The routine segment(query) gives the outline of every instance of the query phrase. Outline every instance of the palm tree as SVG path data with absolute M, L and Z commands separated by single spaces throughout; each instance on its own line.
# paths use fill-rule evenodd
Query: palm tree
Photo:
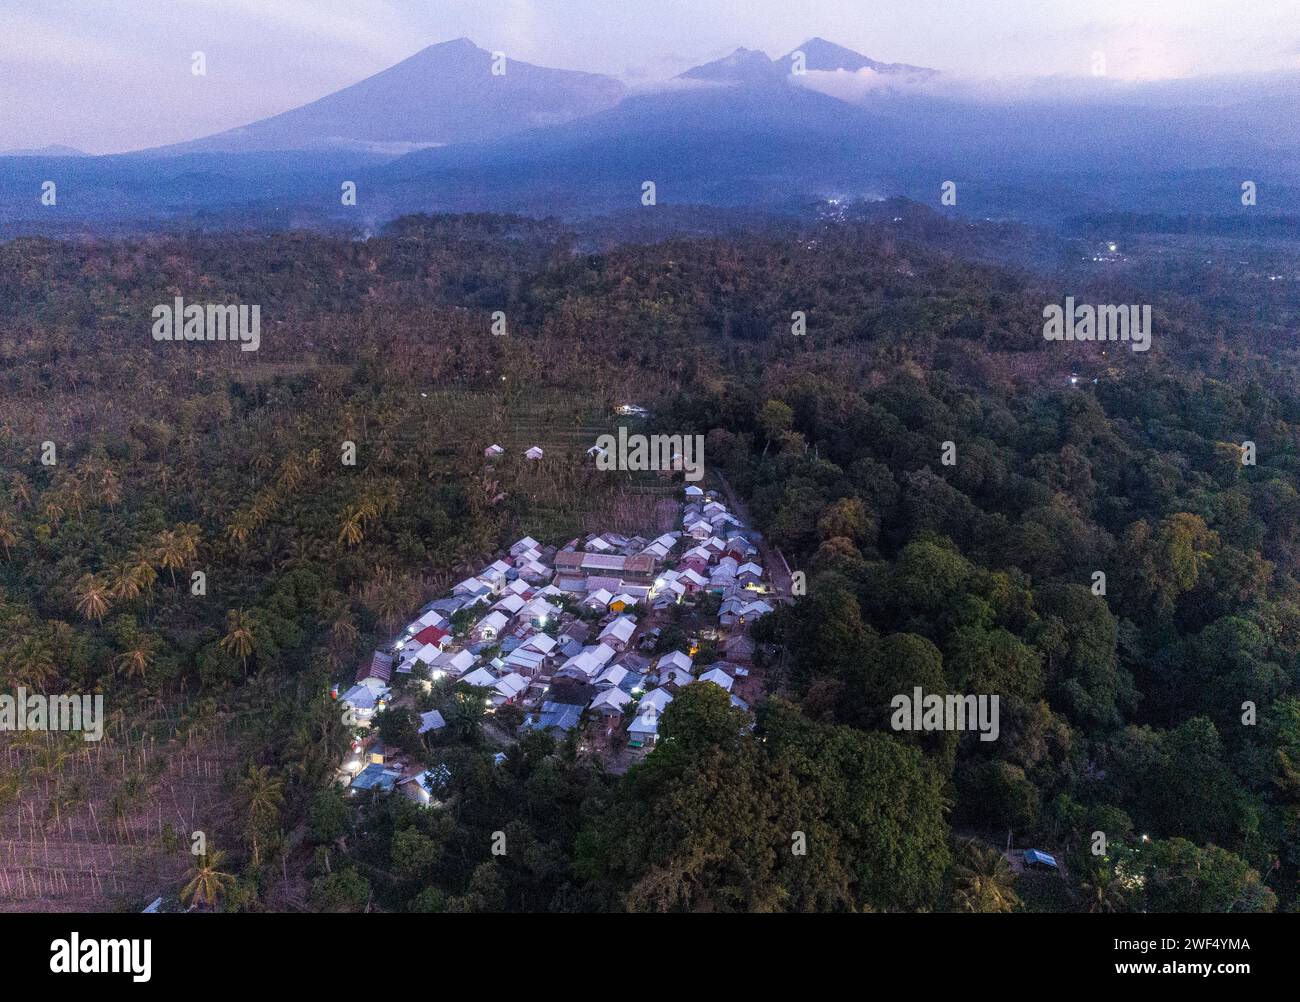
M 132 569 L 138 585 L 139 590 L 147 592 L 151 590 L 158 577 L 149 554 L 142 549 L 132 556 Z
M 120 487 L 117 475 L 111 468 L 105 466 L 100 473 L 98 492 L 99 498 L 101 502 L 111 507 L 117 504 L 121 497 Z
M 74 591 L 77 598 L 76 607 L 86 620 L 93 619 L 102 623 L 103 616 L 108 612 L 111 604 L 107 588 L 102 584 L 96 575 L 87 573 L 78 582 Z
M 354 616 L 345 603 L 338 611 L 330 627 L 332 637 L 335 644 L 342 647 L 349 647 L 355 643 L 359 635 Z
M 1091 879 L 1082 884 L 1082 889 L 1087 906 L 1087 911 L 1091 913 L 1115 913 L 1129 910 L 1129 905 L 1127 891 L 1113 871 L 1109 869 L 1103 869 L 1096 872 Z
M 362 529 L 363 512 L 350 505 L 345 507 L 342 516 L 342 521 L 338 539 L 339 543 L 345 543 L 349 546 L 356 546 L 364 539 L 364 533 Z
M 251 616 L 242 610 L 228 610 L 227 623 L 227 634 L 220 642 L 221 648 L 241 659 L 243 670 L 247 674 L 247 658 L 256 648 L 256 639 L 254 635 L 254 624 Z
M 219 870 L 225 856 L 223 851 L 213 851 L 210 856 L 206 854 L 195 858 L 195 867 L 192 878 L 181 891 L 181 900 L 189 899 L 190 908 L 201 906 L 210 908 L 215 907 L 221 895 L 234 884 L 235 879 L 233 875 Z
M 116 660 L 118 668 L 127 676 L 136 676 L 143 678 L 148 669 L 154 662 L 153 650 L 155 645 L 143 635 L 137 635 L 129 649 L 120 654 Z
M 1006 858 L 995 848 L 982 845 L 974 838 L 963 843 L 958 862 L 954 865 L 955 885 L 955 899 L 961 910 L 982 913 L 1009 912 L 1019 905 L 1020 901 L 1013 888 L 1015 876 Z
M 130 601 L 139 596 L 141 588 L 141 583 L 135 567 L 129 561 L 124 561 L 114 566 L 111 572 L 109 580 L 109 589 L 114 599 L 121 601 Z
M 24 474 L 16 473 L 10 477 L 10 490 L 13 495 L 16 509 L 20 511 L 32 503 L 30 483 Z
M 44 691 L 46 687 L 57 675 L 53 654 L 48 644 L 33 637 L 26 637 L 11 652 L 9 656 L 3 659 L 5 680 L 10 687 L 27 686 L 37 691 Z
M 361 600 L 377 617 L 383 625 L 392 627 L 411 605 L 413 588 L 411 580 L 404 576 L 395 575 L 391 568 L 382 568 L 376 574 L 362 589 Z
M 155 552 L 155 559 L 162 568 L 170 571 L 171 581 L 174 589 L 176 583 L 175 574 L 176 570 L 184 567 L 186 562 L 186 546 L 174 530 L 166 530 L 159 534 Z
M 240 781 L 239 794 L 247 812 L 253 859 L 254 864 L 260 861 L 259 832 L 279 819 L 279 812 L 283 799 L 283 779 L 270 777 L 270 768 L 266 766 L 257 767 L 250 763 L 246 775 Z
M 236 514 L 226 531 L 227 539 L 241 549 L 246 545 L 250 530 L 250 523 L 248 517 L 242 512 Z
M 0 514 L 0 545 L 4 550 L 6 561 L 9 557 L 11 548 L 18 542 L 14 529 L 15 522 L 9 512 Z
M 45 517 L 55 529 L 57 529 L 65 510 L 57 499 L 52 498 L 45 503 L 44 507 Z
M 185 523 L 178 526 L 176 531 L 179 543 L 181 547 L 184 563 L 192 563 L 197 559 L 198 553 L 202 540 L 200 527 L 194 523 Z

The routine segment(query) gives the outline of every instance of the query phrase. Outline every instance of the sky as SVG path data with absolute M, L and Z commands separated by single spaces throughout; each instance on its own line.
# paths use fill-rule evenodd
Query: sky
M 969 78 L 1087 77 L 1096 52 L 1105 53 L 1107 75 L 1119 80 L 1153 80 L 1221 74 L 1300 70 L 1300 0 L 928 0 L 523 0 L 74 0 L 0 0 L 0 150 L 61 144 L 96 153 L 118 152 L 197 138 L 299 106 L 388 67 L 430 44 L 466 36 L 484 48 L 541 65 L 608 73 L 638 87 L 745 46 L 780 56 L 816 34 L 882 61 L 914 63 Z M 204 53 L 206 76 L 190 72 L 195 51 Z

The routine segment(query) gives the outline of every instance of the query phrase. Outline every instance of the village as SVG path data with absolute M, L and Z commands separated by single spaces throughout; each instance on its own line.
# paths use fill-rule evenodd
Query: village
M 353 791 L 397 791 L 424 805 L 438 804 L 446 770 L 431 770 L 404 749 L 386 748 L 373 723 L 378 712 L 404 705 L 417 714 L 421 739 L 435 743 L 448 737 L 448 721 L 439 709 L 420 710 L 420 699 L 440 680 L 483 703 L 485 730 L 496 742 L 495 762 L 503 761 L 510 743 L 531 730 L 578 742 L 580 752 L 600 757 L 611 772 L 623 772 L 656 746 L 665 709 L 688 684 L 716 685 L 729 694 L 732 706 L 748 714 L 763 690 L 762 657 L 749 633 L 753 624 L 789 598 L 778 593 L 764 564 L 761 536 L 729 509 L 721 493 L 688 483 L 679 504 L 681 528 L 652 538 L 607 532 L 576 538 L 556 548 L 524 535 L 478 573 L 455 584 L 450 594 L 427 603 L 395 638 L 360 668 L 350 689 L 335 692 L 355 733 L 351 752 L 338 777 Z

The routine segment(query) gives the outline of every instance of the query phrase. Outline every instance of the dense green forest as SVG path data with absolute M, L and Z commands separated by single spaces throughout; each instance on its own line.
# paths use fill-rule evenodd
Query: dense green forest
M 559 224 L 508 217 L 413 217 L 368 240 L 314 234 L 211 234 L 73 241 L 22 239 L 0 246 L 0 668 L 6 688 L 99 693 L 127 720 L 181 704 L 194 720 L 241 719 L 219 798 L 232 807 L 185 889 L 230 910 L 914 910 L 1273 911 L 1300 907 L 1300 398 L 1295 341 L 1300 257 L 1293 245 L 1136 236 L 1119 259 L 1094 263 L 1081 240 L 944 220 L 902 204 L 879 218 L 589 248 Z M 776 686 L 750 722 L 713 686 L 689 686 L 665 713 L 662 744 L 624 776 L 608 776 L 572 742 L 528 735 L 495 767 L 472 702 L 446 685 L 421 698 L 446 712 L 451 733 L 426 745 L 400 713 L 380 718 L 385 739 L 446 770 L 445 807 L 427 811 L 402 798 L 344 797 L 332 779 L 349 740 L 328 692 L 418 607 L 523 532 L 558 542 L 635 504 L 573 449 L 532 470 L 510 460 L 486 472 L 481 448 L 496 439 L 582 434 L 627 399 L 652 406 L 657 430 L 706 434 L 706 464 L 747 499 L 757 525 L 807 577 L 807 594 L 755 627 Z M 262 305 L 262 348 L 153 342 L 149 310 L 176 297 Z M 1043 341 L 1042 308 L 1069 295 L 1088 302 L 1153 305 L 1153 350 Z M 1001 736 L 895 733 L 889 699 L 914 688 L 1000 695 Z M 0 776 L 0 819 L 53 782 L 68 810 L 96 793 L 60 779 L 59 764 L 30 755 Z M 1068 876 L 1011 873 L 998 847 L 1053 846 Z M 96 779 L 126 817 L 146 778 L 107 770 Z M 340 463 L 341 443 L 357 443 L 356 466 Z M 493 337 L 490 314 L 500 310 L 510 333 Z

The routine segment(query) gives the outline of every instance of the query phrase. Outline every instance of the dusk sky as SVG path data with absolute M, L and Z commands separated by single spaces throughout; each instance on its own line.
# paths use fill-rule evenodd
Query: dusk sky
M 466 35 L 485 48 L 543 65 L 610 73 L 635 86 L 659 80 L 742 46 L 780 55 L 817 34 L 881 60 L 925 65 L 961 77 L 1087 76 L 1093 52 L 1105 51 L 1110 77 L 1142 80 L 1226 73 L 1300 70 L 1300 0 L 1262 5 L 1196 0 L 1158 0 L 1136 6 L 1127 0 L 1078 0 L 1050 5 L 1037 0 L 879 0 L 870 4 L 826 0 L 644 0 L 633 5 L 595 0 L 113 0 L 71 5 L 64 0 L 0 0 L 0 149 L 66 144 L 92 152 L 116 152 L 199 137 L 293 108 L 375 73 L 433 43 Z M 192 76 L 189 59 L 196 49 L 207 56 L 207 77 Z

